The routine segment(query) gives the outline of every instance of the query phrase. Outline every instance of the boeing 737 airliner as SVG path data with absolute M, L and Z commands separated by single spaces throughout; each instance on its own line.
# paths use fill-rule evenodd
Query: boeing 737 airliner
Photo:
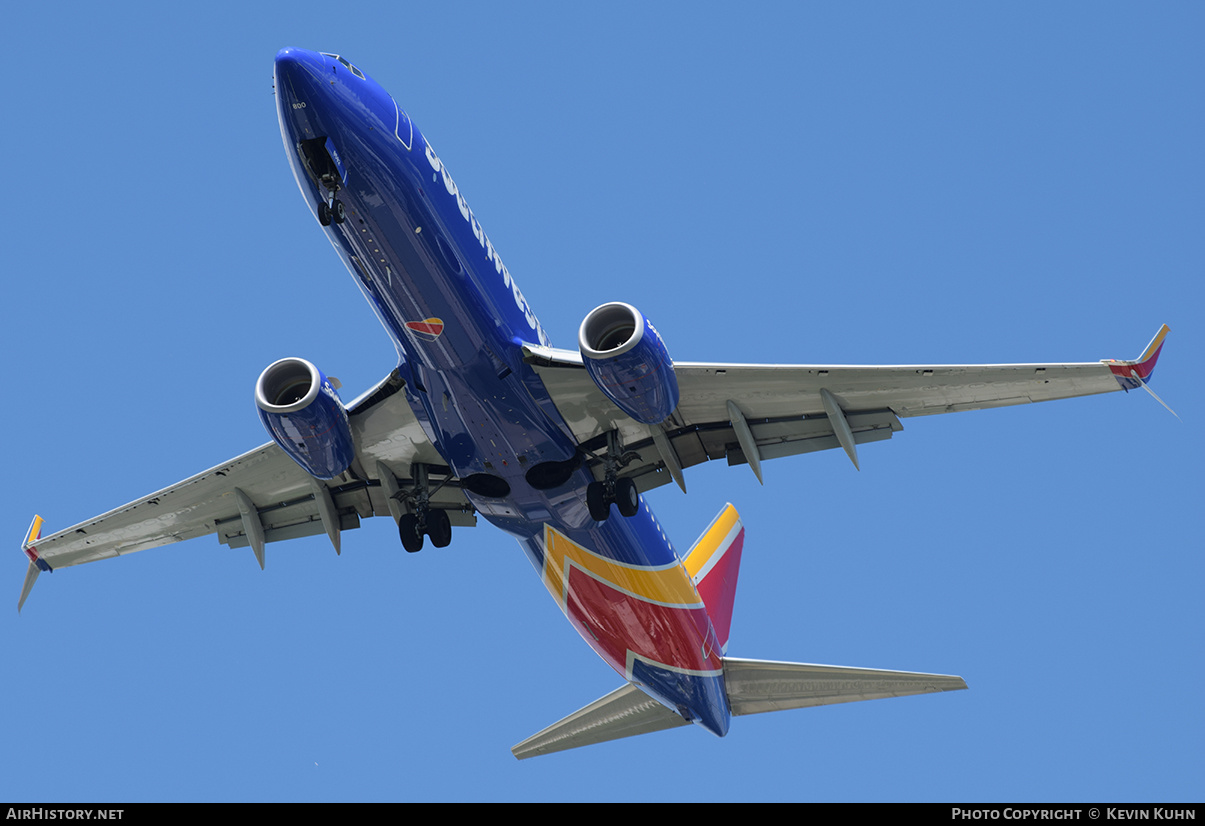
M 267 366 L 255 386 L 255 405 L 272 441 L 195 476 L 43 539 L 37 516 L 22 545 L 30 563 L 18 606 L 22 606 L 39 574 L 212 533 L 228 547 L 250 547 L 262 569 L 269 542 L 325 532 L 338 551 L 342 534 L 369 516 L 391 515 L 406 551 L 447 544 L 480 516 L 516 538 L 557 604 L 586 642 L 623 678 L 623 687 L 513 747 L 520 758 L 692 723 L 723 737 L 734 715 L 966 688 L 961 677 L 736 659 L 726 653 L 745 530 L 733 505 L 726 506 L 692 547 L 680 554 L 648 506 L 645 493 L 671 481 L 685 489 L 685 469 L 710 459 L 748 465 L 759 478 L 765 460 L 825 449 L 842 449 L 857 466 L 859 444 L 892 438 L 906 418 L 1146 387 L 1168 329 L 1164 327 L 1137 360 L 1087 363 L 973 366 L 770 366 L 674 362 L 652 322 L 629 303 L 604 303 L 581 321 L 577 351 L 554 349 L 535 313 L 437 151 L 390 94 L 343 56 L 289 48 L 275 56 L 276 103 L 284 149 L 304 199 L 393 342 L 398 366 L 374 387 L 345 405 L 337 383 L 304 358 L 286 358 Z

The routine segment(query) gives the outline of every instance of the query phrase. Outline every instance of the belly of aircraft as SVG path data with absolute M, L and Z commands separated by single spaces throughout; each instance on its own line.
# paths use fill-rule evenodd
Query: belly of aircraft
M 727 731 L 728 717 L 720 648 L 707 612 L 667 538 L 646 505 L 632 518 L 613 517 L 598 524 L 589 515 L 584 490 L 593 477 L 585 467 L 575 469 L 562 484 L 535 487 L 527 475 L 541 463 L 573 461 L 578 451 L 564 424 L 549 417 L 550 407 L 532 396 L 543 388 L 503 330 L 468 262 L 444 233 L 434 207 L 424 199 L 421 187 L 410 180 L 400 153 L 390 168 L 390 152 L 362 143 L 344 140 L 339 152 L 348 172 L 347 185 L 339 194 L 348 214 L 345 222 L 328 228 L 339 251 L 395 342 L 407 380 L 406 395 L 432 441 L 462 484 L 479 514 L 518 539 L 562 611 L 585 640 L 614 670 L 687 718 L 721 735 Z M 318 184 L 298 177 L 314 199 L 326 198 Z M 487 478 L 493 482 L 473 487 L 468 480 Z M 354 135 L 356 130 L 338 129 L 339 135 Z

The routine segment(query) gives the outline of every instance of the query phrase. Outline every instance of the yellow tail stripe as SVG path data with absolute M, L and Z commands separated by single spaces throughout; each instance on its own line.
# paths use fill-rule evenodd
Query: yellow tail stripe
M 1147 361 L 1154 353 L 1162 343 L 1164 339 L 1170 330 L 1170 327 L 1166 324 L 1164 324 L 1143 353 L 1137 360 L 1139 363 Z
M 27 547 L 40 537 L 40 533 L 44 520 L 40 515 L 35 515 L 27 533 L 26 537 L 23 543 L 23 547 Z
M 690 551 L 683 563 L 689 576 L 694 579 L 705 566 L 717 550 L 720 544 L 729 534 L 739 519 L 739 515 L 735 507 L 729 503 L 700 537 Z

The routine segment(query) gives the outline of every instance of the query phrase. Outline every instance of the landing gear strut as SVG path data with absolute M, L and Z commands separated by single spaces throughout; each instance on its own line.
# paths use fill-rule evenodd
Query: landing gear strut
M 446 510 L 431 507 L 430 502 L 431 497 L 446 481 L 442 482 L 434 490 L 430 489 L 428 482 L 427 466 L 421 463 L 413 463 L 411 473 L 415 485 L 414 490 L 407 494 L 398 494 L 399 498 L 405 498 L 408 511 L 399 518 L 398 524 L 400 540 L 405 550 L 411 554 L 422 550 L 425 535 L 430 537 L 433 545 L 438 548 L 448 547 L 452 537 L 452 528 L 449 516 Z
M 610 504 L 615 504 L 621 516 L 628 518 L 634 516 L 639 511 L 639 496 L 634 480 L 618 475 L 620 470 L 639 456 L 633 452 L 623 453 L 619 445 L 617 431 L 612 431 L 607 434 L 607 449 L 604 459 L 604 480 L 590 483 L 587 488 L 587 504 L 592 519 L 599 522 L 605 521 L 610 516 Z

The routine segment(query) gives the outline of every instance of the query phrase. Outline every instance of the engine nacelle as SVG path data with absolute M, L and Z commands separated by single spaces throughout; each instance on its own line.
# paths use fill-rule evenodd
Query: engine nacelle
M 679 402 L 679 388 L 667 348 L 656 330 L 644 315 L 630 304 L 615 302 L 597 307 L 584 318 L 579 333 L 579 347 L 587 371 L 603 393 L 633 419 L 648 424 L 660 424 L 672 414 Z
M 331 479 L 345 471 L 354 459 L 355 453 L 347 412 L 330 380 L 312 363 L 300 358 L 287 358 L 275 362 L 265 369 L 256 383 L 255 396 L 261 420 L 275 442 L 312 476 L 322 479 Z

